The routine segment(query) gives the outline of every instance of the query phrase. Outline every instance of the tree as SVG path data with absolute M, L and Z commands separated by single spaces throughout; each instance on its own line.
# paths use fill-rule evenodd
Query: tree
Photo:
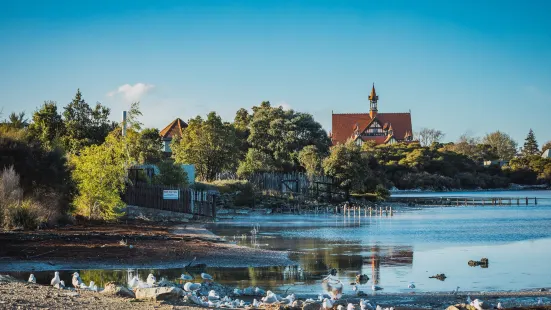
M 206 121 L 199 116 L 189 121 L 189 125 L 183 133 L 180 140 L 171 144 L 173 156 L 177 163 L 194 164 L 197 172 L 197 177 L 202 180 L 210 181 L 214 179 L 216 174 L 225 170 L 232 170 L 237 164 L 236 154 L 237 150 L 235 130 L 231 124 L 222 122 L 221 118 L 214 111 L 208 114 Z
M 267 100 L 259 106 L 253 107 L 253 113 L 252 118 L 249 124 L 250 134 L 248 138 L 249 146 L 262 152 L 271 157 L 278 170 L 283 171 L 294 171 L 301 168 L 298 158 L 298 153 L 305 147 L 309 145 L 314 145 L 321 152 L 327 152 L 331 143 L 330 139 L 319 123 L 315 121 L 310 114 L 296 112 L 292 110 L 286 111 L 281 107 L 273 108 Z
M 251 117 L 246 109 L 242 108 L 237 111 L 234 119 L 233 126 L 235 130 L 236 136 L 236 141 L 239 152 L 237 155 L 239 161 L 242 161 L 245 157 L 247 153 L 249 148 L 249 144 L 247 140 L 250 134 L 249 125 Z
M 75 213 L 81 215 L 91 218 L 96 218 L 108 220 L 115 219 L 121 215 L 121 208 L 125 206 L 121 198 L 121 194 L 125 187 L 125 180 L 128 167 L 133 164 L 132 160 L 128 157 L 125 151 L 124 141 L 113 133 L 108 136 L 103 144 L 87 146 L 82 149 L 79 156 L 71 156 L 71 162 L 74 167 L 73 173 L 73 177 L 77 184 L 78 194 L 73 203 L 75 208 Z
M 430 146 L 433 142 L 438 142 L 444 137 L 444 133 L 443 132 L 439 130 L 426 128 L 422 128 L 416 135 L 422 147 L 423 146 Z
M 372 175 L 365 157 L 362 154 L 360 147 L 351 141 L 344 144 L 338 144 L 330 148 L 330 154 L 323 162 L 323 167 L 324 171 L 327 175 L 331 176 L 337 180 L 339 187 L 345 191 L 348 199 L 348 196 L 351 191 L 360 192 L 365 192 L 366 188 L 365 183 Z
M 549 141 L 545 143 L 542 147 L 542 153 L 549 149 L 551 149 L 551 141 Z
M 28 120 L 25 117 L 25 112 L 21 112 L 18 114 L 14 112 L 12 112 L 8 117 L 6 124 L 10 127 L 14 129 L 20 129 L 24 128 L 27 124 Z
M 511 160 L 516 154 L 517 148 L 517 144 L 508 134 L 498 131 L 488 134 L 484 137 L 482 142 L 494 148 L 499 159 L 507 161 Z
M 531 128 L 525 140 L 525 142 L 522 151 L 523 156 L 538 155 L 539 153 L 539 149 L 538 144 L 533 131 Z
M 63 143 L 67 151 L 74 153 L 78 153 L 83 147 L 102 144 L 109 132 L 117 126 L 108 120 L 110 109 L 104 106 L 99 103 L 93 108 L 85 102 L 80 91 L 78 89 L 75 97 L 64 109 L 63 115 L 66 129 L 66 134 L 63 138 Z
M 323 156 L 318 150 L 316 146 L 312 145 L 308 145 L 301 150 L 298 155 L 299 161 L 301 165 L 306 171 L 310 175 L 317 175 L 321 174 L 323 170 L 322 165 Z
M 139 163 L 155 163 L 159 162 L 162 158 L 162 141 L 160 135 L 159 130 L 155 128 L 146 128 L 140 132 L 138 144 L 138 153 L 137 158 Z
M 250 148 L 247 153 L 243 161 L 240 162 L 237 171 L 238 177 L 243 177 L 259 172 L 270 172 L 277 171 L 277 168 L 273 159 L 271 156 L 263 152 L 253 148 Z
M 57 140 L 64 135 L 65 127 L 61 116 L 57 110 L 57 103 L 53 101 L 45 101 L 43 105 L 36 111 L 34 113 L 32 117 L 32 122 L 29 126 L 29 132 L 32 137 L 42 142 L 43 145 L 47 148 L 52 148 Z
M 180 187 L 184 187 L 188 185 L 188 177 L 186 172 L 181 165 L 177 164 L 170 160 L 166 160 L 158 163 L 157 166 L 160 172 L 159 174 L 154 176 L 153 183 L 168 186 Z
M 126 123 L 127 121 L 127 128 L 130 128 L 136 131 L 140 131 L 143 125 L 138 119 L 139 117 L 143 115 L 139 107 L 139 102 L 136 102 L 132 103 L 130 108 L 127 114 Z

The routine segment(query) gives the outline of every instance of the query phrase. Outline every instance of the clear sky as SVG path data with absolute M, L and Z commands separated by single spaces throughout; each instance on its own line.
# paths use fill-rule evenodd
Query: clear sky
M 454 140 L 465 131 L 480 136 L 497 129 L 510 133 L 521 145 L 530 127 L 534 129 L 540 145 L 551 138 L 551 1 L 486 1 L 482 0 L 436 1 L 260 1 L 172 1 L 113 0 L 49 1 L 3 0 L 0 13 L 0 103 L 5 115 L 12 111 L 24 111 L 30 114 L 45 100 L 56 100 L 61 107 L 69 102 L 79 87 L 88 103 L 101 102 L 110 107 L 116 120 L 132 100 L 140 100 L 146 126 L 162 128 L 176 117 L 186 119 L 215 110 L 226 120 L 231 120 L 239 107 L 249 108 L 265 100 L 311 114 L 329 131 L 331 127 L 331 113 L 364 112 L 369 111 L 368 96 L 373 81 L 379 93 L 379 112 L 412 112 L 414 130 L 424 127 L 437 128 L 446 133 L 445 140 Z

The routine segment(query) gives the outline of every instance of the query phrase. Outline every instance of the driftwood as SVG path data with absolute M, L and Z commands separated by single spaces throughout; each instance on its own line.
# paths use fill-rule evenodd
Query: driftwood
M 470 260 L 468 263 L 469 266 L 473 267 L 480 266 L 482 268 L 488 268 L 489 266 L 489 260 L 487 258 L 483 258 L 479 261 L 476 261 Z

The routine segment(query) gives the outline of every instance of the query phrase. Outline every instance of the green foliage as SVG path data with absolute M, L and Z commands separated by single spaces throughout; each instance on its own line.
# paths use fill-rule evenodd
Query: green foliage
M 311 115 L 290 110 L 286 111 L 281 107 L 276 108 L 272 107 L 269 102 L 264 102 L 259 106 L 253 107 L 253 113 L 252 118 L 249 124 L 250 133 L 248 140 L 250 147 L 262 152 L 271 157 L 275 166 L 274 170 L 287 172 L 299 170 L 300 164 L 298 158 L 298 153 L 305 147 L 309 145 L 314 145 L 322 153 L 326 153 L 331 143 L 330 139 L 319 123 L 315 121 Z
M 29 199 L 25 200 L 19 201 L 7 207 L 6 211 L 4 224 L 6 229 L 14 229 L 18 228 L 26 230 L 32 230 L 37 229 L 40 223 L 38 215 L 36 211 L 34 210 L 33 201 Z
M 117 218 L 121 215 L 120 210 L 124 205 L 121 199 L 121 194 L 125 187 L 125 179 L 128 167 L 133 163 L 131 158 L 127 156 L 124 140 L 111 133 L 103 144 L 99 145 L 92 145 L 82 149 L 80 155 L 71 157 L 71 162 L 74 166 L 73 177 L 77 184 L 78 191 L 78 195 L 73 203 L 75 207 L 75 213 L 79 215 L 86 216 L 90 218 L 98 218 L 108 220 Z
M 208 114 L 206 121 L 199 116 L 189 121 L 189 125 L 183 133 L 182 138 L 178 141 L 174 141 L 171 145 L 173 156 L 177 163 L 194 164 L 195 166 L 197 177 L 201 180 L 209 181 L 214 179 L 216 173 L 226 170 L 233 170 L 237 165 L 237 148 L 235 131 L 232 125 L 227 123 L 223 123 L 220 117 L 214 111 Z
M 376 186 L 375 190 L 375 194 L 377 198 L 377 200 L 382 201 L 383 201 L 387 200 L 390 196 L 390 191 L 382 185 L 380 184 Z
M 531 128 L 525 140 L 525 142 L 522 151 L 522 155 L 525 156 L 538 155 L 540 154 L 538 144 L 534 133 L 532 129 Z
M 4 125 L 13 129 L 23 129 L 29 121 L 25 118 L 25 112 L 21 112 L 18 114 L 14 112 L 12 112 L 8 117 L 7 121 L 4 122 Z
M 544 145 L 543 144 L 541 151 L 542 149 L 542 153 L 549 149 L 551 149 L 551 141 L 546 142 Z
M 104 106 L 99 103 L 93 108 L 83 100 L 80 90 L 78 90 L 74 99 L 64 109 L 63 114 L 66 132 L 62 140 L 64 146 L 66 150 L 72 153 L 77 153 L 86 146 L 102 144 L 109 132 L 115 128 L 116 126 L 108 120 L 110 109 Z
M 368 158 L 362 154 L 361 148 L 351 141 L 350 141 L 345 144 L 340 144 L 333 146 L 330 150 L 330 155 L 322 161 L 325 174 L 334 177 L 338 182 L 339 187 L 346 191 L 348 193 L 352 191 L 361 193 L 367 191 L 366 185 L 367 181 L 371 176 L 371 170 L 369 167 Z
M 325 155 L 319 152 L 316 146 L 312 145 L 309 145 L 300 150 L 298 158 L 301 165 L 305 169 L 308 174 L 313 175 L 318 175 L 323 173 L 322 161 Z
M 276 171 L 277 167 L 272 157 L 269 155 L 261 151 L 256 149 L 250 148 L 244 160 L 240 162 L 237 172 L 239 177 L 245 177 L 254 173 L 259 172 L 267 172 Z
M 140 135 L 137 148 L 138 152 L 137 158 L 140 163 L 156 163 L 160 161 L 163 157 L 162 152 L 162 141 L 160 135 L 159 130 L 154 128 L 146 128 L 140 132 Z
M 464 155 L 468 157 L 478 164 L 482 164 L 485 160 L 495 160 L 499 158 L 499 156 L 496 147 L 490 144 L 485 143 L 481 143 L 480 139 L 476 137 L 472 137 L 466 134 L 463 134 L 456 143 L 450 143 L 443 146 L 444 150 Z M 502 149 L 503 154 L 501 155 L 507 156 L 507 148 Z M 497 142 L 492 141 L 493 144 Z
M 35 111 L 32 117 L 32 122 L 29 127 L 29 133 L 33 138 L 40 141 L 44 147 L 51 149 L 54 148 L 55 144 L 65 133 L 65 126 L 61 116 L 58 112 L 56 102 L 51 101 L 47 101 L 36 111 Z
M 127 128 L 132 129 L 138 132 L 142 129 L 140 128 L 144 125 L 138 120 L 139 117 L 143 115 L 139 107 L 139 102 L 136 102 L 132 103 L 130 108 L 127 112 L 127 116 L 126 120 L 127 124 Z
M 176 164 L 169 160 L 158 162 L 157 166 L 160 170 L 160 174 L 154 176 L 153 181 L 154 184 L 176 187 L 186 187 L 188 184 L 188 176 L 186 172 L 180 164 Z
M 254 203 L 254 189 L 251 183 L 245 180 L 225 180 L 221 181 L 215 181 L 209 184 L 219 191 L 221 193 L 235 193 L 234 200 L 233 202 L 235 206 L 252 206 Z
M 498 131 L 491 133 L 486 135 L 483 140 L 483 143 L 490 146 L 494 149 L 497 156 L 500 160 L 510 161 L 516 154 L 517 144 L 508 134 Z

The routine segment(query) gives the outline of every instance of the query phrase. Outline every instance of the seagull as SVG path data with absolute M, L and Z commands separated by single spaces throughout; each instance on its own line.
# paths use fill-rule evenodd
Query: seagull
M 469 295 L 468 295 L 466 300 L 468 305 L 469 304 L 472 302 L 472 301 Z
M 51 281 L 51 286 L 54 286 L 59 284 L 60 282 L 59 272 L 56 271 L 54 277 Z
M 267 295 L 261 299 L 263 303 L 268 304 L 272 304 L 278 302 L 278 299 L 276 295 L 271 291 L 267 291 Z
M 200 283 L 196 283 L 186 282 L 184 286 L 184 290 L 188 292 L 191 292 L 199 290 L 201 288 L 201 284 Z
M 373 284 L 372 286 L 372 290 L 374 291 L 383 290 L 383 288 L 377 285 Z
M 362 299 L 360 299 L 360 309 L 363 310 L 369 310 L 373 309 L 373 306 L 372 305 L 367 302 L 369 301 L 365 301 Z
M 252 305 L 254 308 L 258 308 L 260 305 L 260 303 L 256 300 L 258 299 L 253 299 Z
M 354 310 L 355 308 L 355 307 L 352 303 L 348 303 L 347 308 L 347 310 Z
M 257 296 L 260 296 L 266 294 L 266 292 L 258 287 L 255 287 L 254 292 Z
M 209 282 L 213 281 L 213 277 L 210 275 L 206 273 L 201 273 L 201 277 L 204 281 L 205 279 L 205 282 Z
M 180 278 L 181 280 L 186 281 L 190 281 L 194 279 L 192 276 L 184 274 L 182 274 Z
M 355 293 L 358 289 L 356 285 L 353 285 L 352 288 L 352 289 Z
M 139 282 L 140 282 L 137 276 L 134 276 L 128 283 L 128 287 L 132 289 L 138 287 Z
M 94 281 L 90 281 L 90 283 L 88 287 L 89 290 L 97 292 L 98 291 L 98 287 L 96 286 Z
M 454 291 L 452 291 L 453 296 L 454 295 L 457 295 L 458 292 L 460 287 L 458 285 Z
M 322 308 L 327 310 L 328 309 L 332 309 L 334 305 L 334 302 L 332 300 L 325 298 L 322 304 Z
M 343 283 L 335 276 L 333 275 L 329 275 L 323 279 L 322 282 L 322 287 L 328 292 L 329 292 L 333 299 L 337 300 L 338 299 L 342 296 L 343 287 Z
M 156 282 L 156 278 L 153 274 L 149 274 L 146 281 L 148 285 L 153 286 L 154 286 Z
M 538 305 L 542 305 L 543 303 L 543 301 L 541 297 L 539 298 L 538 299 Z
M 54 284 L 54 287 L 58 289 L 64 289 L 65 287 L 65 282 L 62 280 L 58 282 L 59 283 Z
M 410 289 L 415 289 L 415 286 L 413 282 L 409 284 L 408 287 Z
M 495 307 L 498 309 L 504 309 L 501 303 L 502 302 L 498 302 L 497 306 Z
M 344 310 L 345 309 L 343 305 L 338 305 L 337 308 L 337 310 Z
M 243 291 L 241 289 L 237 288 L 235 288 L 233 292 L 234 295 L 239 296 L 243 295 Z
M 216 292 L 217 291 L 211 290 L 210 290 L 208 294 L 208 300 L 214 302 L 219 301 L 220 297 L 219 296 Z
M 72 283 L 73 287 L 76 288 L 83 288 L 86 286 L 82 287 L 83 283 L 78 273 L 79 272 L 75 272 L 74 274 L 73 272 Z
M 30 283 L 36 283 L 36 276 L 35 278 L 34 274 L 30 274 L 28 281 Z

